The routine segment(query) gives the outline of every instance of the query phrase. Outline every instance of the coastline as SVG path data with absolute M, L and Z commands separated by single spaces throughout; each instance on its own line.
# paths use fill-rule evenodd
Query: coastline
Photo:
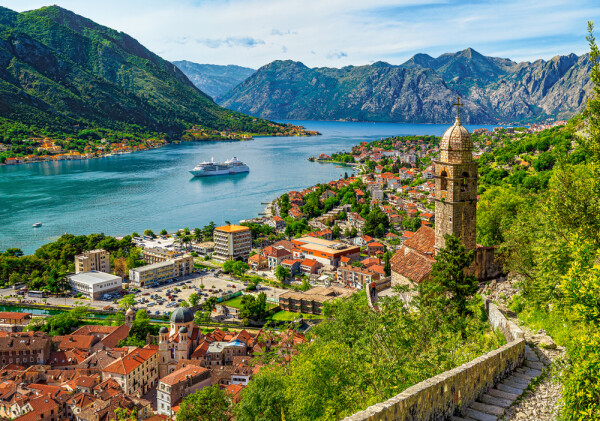
M 131 154 L 161 148 L 171 144 L 179 144 L 185 142 L 244 142 L 256 140 L 254 136 L 259 137 L 286 137 L 288 136 L 303 137 L 317 136 L 322 134 L 318 132 L 314 134 L 310 133 L 290 135 L 272 134 L 255 134 L 249 138 L 211 138 L 201 139 L 179 140 L 148 146 L 142 149 L 132 150 L 134 149 L 118 152 L 111 152 L 99 155 L 83 155 L 79 153 L 75 154 L 72 150 L 62 154 L 44 155 L 50 159 L 26 159 L 29 157 L 12 157 L 6 159 L 19 159 L 19 162 L 0 163 L 0 167 L 9 166 L 15 166 L 19 165 L 65 161 L 78 161 L 103 158 L 119 155 Z

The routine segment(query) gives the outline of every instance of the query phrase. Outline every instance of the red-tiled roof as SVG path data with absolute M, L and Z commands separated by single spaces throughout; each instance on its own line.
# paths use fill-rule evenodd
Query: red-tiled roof
M 435 244 L 435 231 L 429 227 L 421 226 L 415 233 L 412 237 L 408 239 L 404 242 L 404 246 L 425 255 L 429 256 L 433 256 L 435 252 L 434 246 Z
M 412 282 L 419 283 L 425 280 L 430 274 L 434 260 L 431 258 L 411 250 L 406 251 L 403 247 L 391 258 L 390 262 L 392 267 L 392 271 L 397 273 L 412 281 Z
M 150 349 L 145 347 L 143 348 L 137 348 L 125 356 L 114 362 L 103 370 L 106 372 L 124 375 L 131 373 L 135 369 L 146 361 L 159 351 L 156 349 Z
M 160 379 L 161 382 L 171 386 L 185 380 L 190 376 L 194 377 L 202 374 L 203 373 L 207 373 L 210 371 L 203 367 L 190 365 L 182 368 Z

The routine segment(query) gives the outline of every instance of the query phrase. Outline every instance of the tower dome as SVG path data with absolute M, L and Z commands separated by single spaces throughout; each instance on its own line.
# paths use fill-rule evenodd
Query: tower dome
M 189 308 L 185 307 L 179 307 L 172 313 L 170 319 L 171 323 L 180 324 L 192 322 L 194 319 L 194 314 Z
M 164 326 L 160 328 L 159 332 L 160 334 L 164 334 L 168 333 L 168 328 Z
M 188 333 L 188 330 L 186 326 L 182 326 L 179 330 L 179 333 L 182 334 Z
M 465 127 L 461 125 L 459 113 L 459 107 L 462 106 L 457 96 L 457 104 L 453 104 L 457 106 L 457 115 L 454 125 L 447 129 L 442 136 L 440 144 L 440 161 L 451 163 L 463 163 L 472 161 L 472 155 L 473 145 L 471 135 Z

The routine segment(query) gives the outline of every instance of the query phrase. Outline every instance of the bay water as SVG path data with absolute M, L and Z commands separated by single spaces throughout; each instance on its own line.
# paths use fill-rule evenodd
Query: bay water
M 261 137 L 245 142 L 183 142 L 148 151 L 88 160 L 39 163 L 0 167 L 0 251 L 10 247 L 17 247 L 28 253 L 66 233 L 77 234 L 104 233 L 108 235 L 120 236 L 150 229 L 157 232 L 164 228 L 170 231 L 185 227 L 201 227 L 213 221 L 218 225 L 258 216 L 265 208 L 264 202 L 269 202 L 285 192 L 336 179 L 346 172 L 352 174 L 352 168 L 308 161 L 309 157 L 346 150 L 361 142 L 392 136 L 411 135 L 441 135 L 450 125 L 425 124 L 307 121 L 285 121 L 319 131 L 323 135 L 310 137 Z M 224 161 L 234 156 L 249 165 L 250 173 L 238 175 L 195 178 L 188 172 L 199 162 L 207 160 Z M 466 127 L 471 131 L 476 128 L 493 126 L 477 125 Z M 38 228 L 31 227 L 36 221 L 44 224 Z

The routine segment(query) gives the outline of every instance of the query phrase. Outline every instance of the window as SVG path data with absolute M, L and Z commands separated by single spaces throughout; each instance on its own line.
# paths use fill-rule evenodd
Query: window
M 448 175 L 446 171 L 444 170 L 442 170 L 441 174 L 440 172 L 441 182 L 441 187 L 440 187 L 442 191 L 447 191 L 447 179 Z
M 461 192 L 465 192 L 469 190 L 469 186 L 468 182 L 469 174 L 468 172 L 463 172 L 462 175 L 461 188 Z

